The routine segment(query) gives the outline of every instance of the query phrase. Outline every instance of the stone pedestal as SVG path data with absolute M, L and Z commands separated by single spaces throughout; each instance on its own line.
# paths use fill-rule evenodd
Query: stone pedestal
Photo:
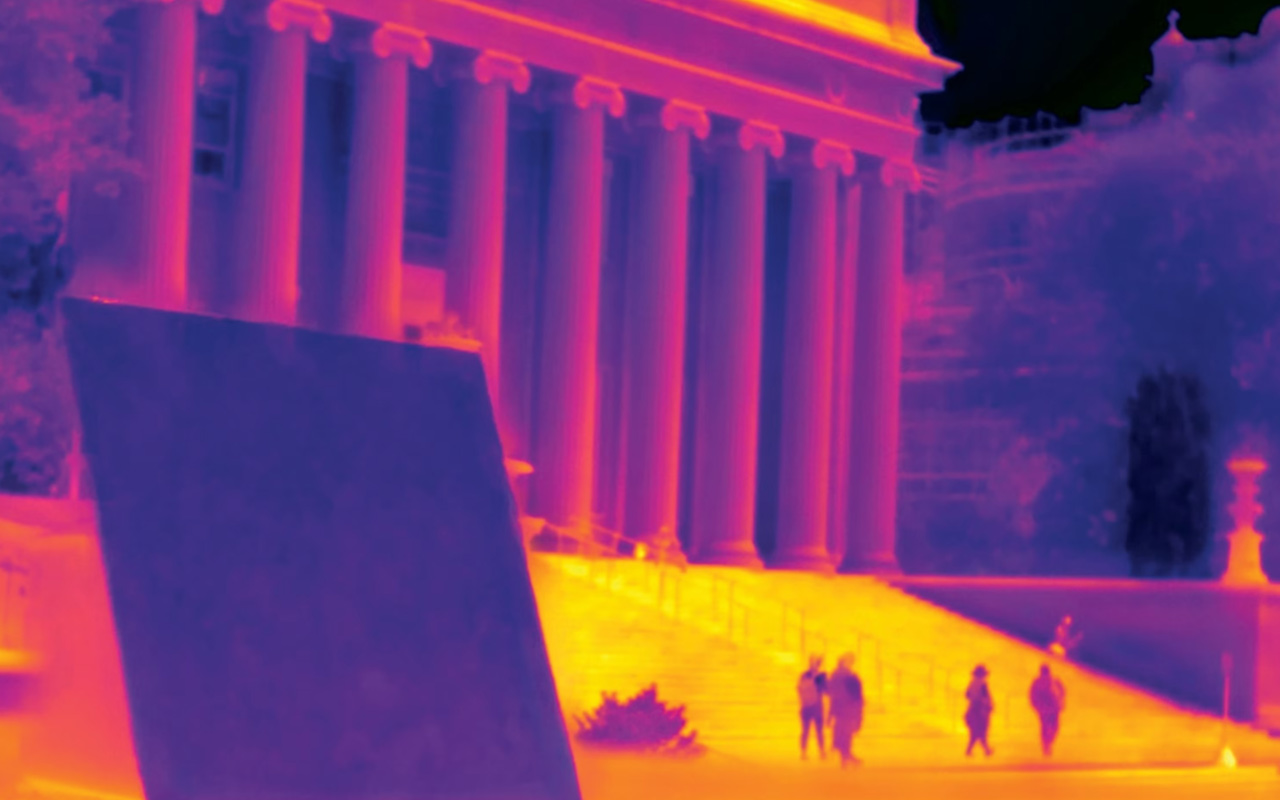
M 1259 489 L 1257 481 L 1268 465 L 1259 458 L 1237 458 L 1228 463 L 1228 468 L 1236 481 L 1234 502 L 1230 509 L 1236 524 L 1235 530 L 1228 534 L 1229 550 L 1228 566 L 1221 579 L 1224 584 L 1236 586 L 1263 586 L 1269 583 L 1268 577 L 1263 570 L 1261 560 L 1261 545 L 1265 537 L 1254 528 L 1254 522 L 1264 508 L 1255 500 Z

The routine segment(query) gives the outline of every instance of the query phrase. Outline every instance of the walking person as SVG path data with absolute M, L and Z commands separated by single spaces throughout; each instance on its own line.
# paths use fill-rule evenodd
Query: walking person
M 1060 715 L 1065 706 L 1065 688 L 1060 680 L 1052 674 L 1047 664 L 1042 664 L 1039 674 L 1030 687 L 1030 702 L 1039 717 L 1040 723 L 1042 751 L 1045 757 L 1051 756 L 1053 746 L 1059 731 Z
M 993 752 L 988 741 L 990 719 L 994 709 L 994 704 L 987 681 L 988 671 L 984 665 L 978 664 L 972 674 L 972 679 L 966 691 L 966 697 L 968 704 L 965 716 L 965 721 L 970 736 L 965 755 L 971 757 L 974 746 L 980 744 L 988 758 Z
M 810 657 L 808 669 L 800 677 L 797 684 L 800 706 L 800 716 L 802 728 L 800 743 L 802 760 L 807 760 L 807 748 L 811 727 L 815 733 L 820 757 L 825 760 L 824 726 L 825 722 L 824 705 L 824 697 L 827 693 L 827 677 L 821 668 L 823 659 L 819 654 Z
M 861 680 L 853 670 L 854 655 L 847 653 L 841 656 L 828 684 L 833 747 L 840 753 L 842 770 L 850 764 L 860 765 L 861 761 L 853 752 L 853 739 L 862 727 L 865 704 Z

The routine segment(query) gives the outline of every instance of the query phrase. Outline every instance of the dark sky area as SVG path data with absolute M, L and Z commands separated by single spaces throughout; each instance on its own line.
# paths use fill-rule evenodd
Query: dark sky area
M 1029 115 L 1041 110 L 1068 119 L 1077 119 L 1081 107 L 1104 109 L 1138 101 L 1151 70 L 1150 46 L 1164 33 L 1171 8 L 1180 11 L 1179 28 L 1188 39 L 1215 38 L 1256 32 L 1265 12 L 1280 5 L 1280 0 L 919 0 L 919 32 L 937 54 L 964 64 L 964 69 L 949 80 L 943 92 L 925 96 L 921 108 L 925 120 L 962 128 L 977 120 L 996 120 L 1008 115 Z

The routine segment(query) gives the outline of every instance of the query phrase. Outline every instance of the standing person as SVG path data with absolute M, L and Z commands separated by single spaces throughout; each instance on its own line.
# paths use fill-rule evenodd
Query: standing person
M 1054 639 L 1048 649 L 1050 653 L 1065 660 L 1073 649 L 1078 645 L 1084 634 L 1073 632 L 1073 618 L 1069 615 L 1065 615 L 1060 622 L 1055 630 Z
M 975 745 L 980 744 L 989 758 L 993 753 L 988 741 L 988 737 L 990 718 L 995 706 L 987 683 L 988 671 L 984 665 L 979 664 L 973 671 L 972 679 L 966 691 L 966 697 L 968 704 L 965 716 L 965 722 L 970 735 L 966 756 L 971 756 Z
M 853 669 L 854 655 L 847 653 L 841 656 L 828 684 L 830 699 L 830 714 L 833 728 L 832 737 L 833 746 L 841 756 L 841 768 L 845 768 L 851 763 L 860 764 L 861 760 L 855 756 L 852 749 L 854 736 L 862 726 L 865 706 L 862 683 Z
M 800 715 L 802 730 L 800 741 L 802 759 L 807 761 L 807 750 L 810 727 L 814 729 L 821 758 L 825 760 L 824 725 L 825 719 L 823 699 L 827 692 L 827 677 L 821 669 L 823 657 L 819 655 L 810 656 L 808 669 L 799 678 L 797 688 L 800 704 Z
M 1065 688 L 1060 680 L 1052 674 L 1047 664 L 1042 664 L 1039 674 L 1030 687 L 1030 703 L 1040 718 L 1042 751 L 1045 757 L 1052 755 L 1052 748 L 1058 734 L 1060 715 L 1065 706 Z

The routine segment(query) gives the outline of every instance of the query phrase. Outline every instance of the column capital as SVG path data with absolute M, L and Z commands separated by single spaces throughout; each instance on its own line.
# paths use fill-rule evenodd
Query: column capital
M 710 118 L 704 108 L 681 100 L 673 99 L 663 104 L 659 116 L 660 123 L 666 131 L 674 131 L 683 126 L 689 129 L 699 140 L 705 140 L 710 135 L 711 127 Z
M 903 188 L 913 192 L 918 191 L 923 187 L 923 182 L 919 172 L 913 163 L 899 160 L 886 160 L 881 162 L 878 168 L 878 178 L 883 185 L 890 188 Z
M 225 0 L 194 0 L 201 10 L 208 15 L 218 15 L 225 9 Z M 162 5 L 183 2 L 186 0 L 137 0 L 142 4 L 158 4 Z
M 590 76 L 583 76 L 574 83 L 567 97 L 577 108 L 585 110 L 598 106 L 603 107 L 612 117 L 621 118 L 626 111 L 626 99 L 618 84 Z
M 472 65 L 472 77 L 482 85 L 498 80 L 505 80 L 516 93 L 525 94 L 531 86 L 531 73 L 524 61 L 512 55 L 486 49 L 476 57 Z
M 785 152 L 785 140 L 778 126 L 763 122 L 753 120 L 742 123 L 738 130 L 736 141 L 743 150 L 748 152 L 758 146 L 766 149 L 775 159 L 782 158 Z
M 306 28 L 312 39 L 319 43 L 328 42 L 332 37 L 334 28 L 332 19 L 322 4 L 309 0 L 271 0 L 252 21 L 264 23 L 269 29 L 278 33 L 284 32 L 293 27 Z
M 380 58 L 405 57 L 420 69 L 425 69 L 431 64 L 433 53 L 431 45 L 425 33 L 416 29 L 392 23 L 382 23 L 369 37 L 367 44 L 367 51 Z
M 839 142 L 823 139 L 814 143 L 811 152 L 811 159 L 813 166 L 819 170 L 823 170 L 830 166 L 837 166 L 845 176 L 852 176 L 855 170 L 856 160 L 851 148 Z

